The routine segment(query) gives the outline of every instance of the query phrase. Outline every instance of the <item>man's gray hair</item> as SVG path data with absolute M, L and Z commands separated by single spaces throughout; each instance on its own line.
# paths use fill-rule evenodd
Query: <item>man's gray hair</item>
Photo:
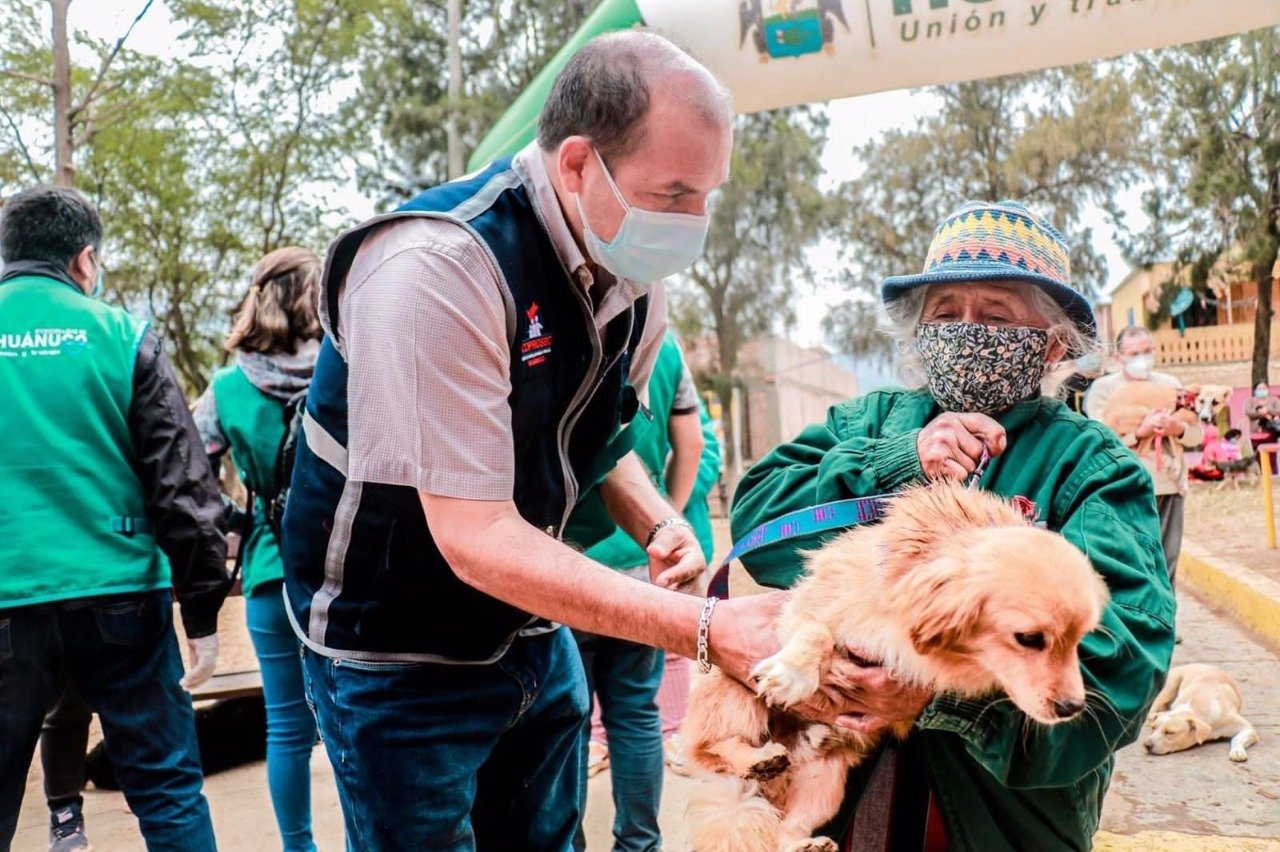
M 907 387 L 922 387 L 927 380 L 915 340 L 916 330 L 922 317 L 928 286 L 922 286 L 883 306 L 880 327 L 889 336 L 896 354 L 900 377 Z M 1085 333 L 1068 317 L 1062 307 L 1040 288 L 1030 285 L 1026 288 L 1032 308 L 1046 322 L 1050 341 L 1059 341 L 1066 349 L 1065 359 L 1077 359 L 1087 354 L 1101 354 L 1098 340 Z M 1042 392 L 1047 396 L 1056 396 L 1063 377 L 1054 377 L 1050 368 L 1042 385 Z
M 1133 325 L 1129 325 L 1122 329 L 1118 334 L 1115 341 L 1115 349 L 1118 352 L 1125 341 L 1131 338 L 1140 337 L 1150 342 L 1154 343 L 1154 338 L 1150 331 L 1144 327 Z
M 557 77 L 539 118 L 538 145 L 546 152 L 554 152 L 567 137 L 580 135 L 591 139 L 604 158 L 624 156 L 643 143 L 642 135 L 636 131 L 649 111 L 651 86 L 667 74 L 687 78 L 673 89 L 709 121 L 728 124 L 733 120 L 732 98 L 728 91 L 707 69 L 669 39 L 651 32 L 628 31 L 596 37 L 574 55 Z

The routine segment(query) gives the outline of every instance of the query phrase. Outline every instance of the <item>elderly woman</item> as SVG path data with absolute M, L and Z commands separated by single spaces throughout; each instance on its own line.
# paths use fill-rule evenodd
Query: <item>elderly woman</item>
M 1083 640 L 1080 654 L 1089 696 L 1088 718 L 1039 730 L 1009 701 L 970 702 L 918 694 L 883 677 L 865 701 L 870 716 L 847 724 L 864 729 L 915 718 L 912 738 L 851 779 L 847 803 L 828 836 L 844 836 L 849 849 L 1089 850 L 1118 748 L 1134 740 L 1169 666 L 1173 645 L 1174 601 L 1161 554 L 1160 531 L 1150 477 L 1114 434 L 1042 393 L 1042 383 L 1057 364 L 1095 347 L 1091 307 L 1070 283 L 1068 250 L 1058 232 L 1016 202 L 967 202 L 938 226 L 922 274 L 887 279 L 881 293 L 907 372 L 922 380 L 922 388 L 878 391 L 831 408 L 825 423 L 814 425 L 761 460 L 740 483 L 731 516 L 735 538 L 780 514 L 829 501 L 895 492 L 917 482 L 974 475 L 985 452 L 991 456 L 979 486 L 1007 498 L 1030 500 L 1039 520 L 1080 548 L 1104 578 L 1112 595 L 1100 628 Z M 777 543 L 744 560 L 760 583 L 785 589 L 798 578 L 803 553 L 823 539 L 800 537 Z

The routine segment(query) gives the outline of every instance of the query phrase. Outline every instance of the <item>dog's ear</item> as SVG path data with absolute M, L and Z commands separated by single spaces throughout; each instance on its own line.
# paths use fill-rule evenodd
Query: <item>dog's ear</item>
M 916 567 L 893 592 L 900 605 L 908 608 L 909 637 L 917 654 L 925 655 L 960 646 L 973 632 L 980 620 L 987 596 L 968 576 L 964 566 L 952 558 L 940 558 Z
M 1198 718 L 1192 718 L 1191 723 L 1197 745 L 1205 743 L 1212 732 L 1212 727 L 1204 721 Z

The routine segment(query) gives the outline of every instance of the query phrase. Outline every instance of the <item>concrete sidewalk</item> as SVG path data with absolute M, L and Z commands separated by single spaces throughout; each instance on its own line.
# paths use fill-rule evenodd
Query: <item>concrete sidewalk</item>
M 1221 609 L 1251 631 L 1273 650 L 1280 651 L 1280 582 L 1268 572 L 1252 570 L 1236 562 L 1216 557 L 1192 541 L 1184 541 L 1180 556 L 1178 577 L 1191 585 L 1208 604 Z M 1280 549 L 1275 552 L 1275 567 L 1280 572 Z

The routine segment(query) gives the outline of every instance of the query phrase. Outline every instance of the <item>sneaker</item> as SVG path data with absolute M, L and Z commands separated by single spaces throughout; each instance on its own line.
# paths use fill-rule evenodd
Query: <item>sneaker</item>
M 83 814 L 78 807 L 68 806 L 51 813 L 51 822 L 49 846 L 49 852 L 91 852 L 92 848 L 85 833 Z
M 588 750 L 588 757 L 587 772 L 588 778 L 594 777 L 608 767 L 609 763 L 609 758 L 607 747 L 602 743 L 592 740 L 590 740 Z

